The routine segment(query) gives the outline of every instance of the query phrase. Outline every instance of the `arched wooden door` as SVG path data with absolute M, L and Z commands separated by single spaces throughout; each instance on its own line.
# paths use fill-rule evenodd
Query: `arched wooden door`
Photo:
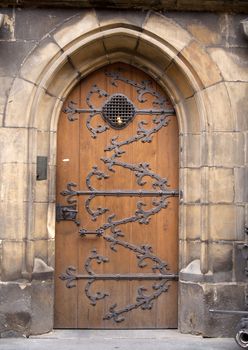
M 123 64 L 114 64 L 103 68 L 89 75 L 76 86 L 65 103 L 65 110 L 61 113 L 58 129 L 57 178 L 56 268 L 55 281 L 55 328 L 177 328 L 178 211 L 178 132 L 177 121 L 173 107 L 160 87 L 143 72 L 133 67 Z

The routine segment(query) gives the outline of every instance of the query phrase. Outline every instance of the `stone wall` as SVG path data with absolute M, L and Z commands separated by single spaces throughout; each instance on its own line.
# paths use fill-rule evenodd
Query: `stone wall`
M 180 188 L 183 194 L 180 204 L 179 220 L 180 276 L 179 314 L 179 327 L 181 331 L 213 336 L 232 335 L 236 317 L 209 315 L 209 307 L 220 308 L 243 309 L 245 301 L 246 280 L 243 273 L 244 265 L 239 247 L 244 240 L 244 226 L 247 222 L 248 176 L 247 132 L 248 120 L 248 41 L 243 32 L 240 22 L 245 19 L 245 14 L 214 13 L 133 11 L 61 9 L 3 8 L 4 22 L 0 30 L 0 83 L 0 181 L 1 185 L 0 200 L 0 336 L 27 335 L 48 332 L 53 328 L 53 284 L 55 217 L 56 141 L 57 122 L 63 101 L 76 83 L 91 71 L 111 62 L 122 61 L 139 67 L 155 78 L 168 93 L 175 106 L 180 128 Z M 41 181 L 36 180 L 36 156 L 48 157 L 48 179 Z

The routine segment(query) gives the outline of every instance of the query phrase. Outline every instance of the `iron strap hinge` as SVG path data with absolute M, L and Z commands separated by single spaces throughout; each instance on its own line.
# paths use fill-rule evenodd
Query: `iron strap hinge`
M 132 190 L 134 191 L 128 190 L 113 190 L 109 191 L 74 191 L 75 196 L 76 195 L 97 196 L 128 196 L 133 197 L 152 196 L 179 196 L 179 191 L 177 190 L 154 191 L 142 190 Z

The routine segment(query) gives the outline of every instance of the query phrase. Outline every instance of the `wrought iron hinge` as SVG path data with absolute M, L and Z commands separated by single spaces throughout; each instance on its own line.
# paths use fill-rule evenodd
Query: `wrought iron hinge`
M 57 203 L 56 206 L 56 221 L 59 222 L 64 220 L 67 221 L 72 221 L 79 225 L 79 223 L 76 219 L 78 211 L 76 208 L 76 205 L 70 205 L 64 206 Z

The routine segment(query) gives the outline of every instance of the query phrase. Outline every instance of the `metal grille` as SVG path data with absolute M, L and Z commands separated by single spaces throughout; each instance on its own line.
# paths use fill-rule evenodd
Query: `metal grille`
M 135 114 L 135 108 L 131 101 L 125 96 L 121 94 L 115 94 L 110 97 L 110 98 L 105 104 L 102 108 L 102 114 L 104 118 L 111 126 L 115 128 L 120 129 L 124 128 L 133 118 Z

